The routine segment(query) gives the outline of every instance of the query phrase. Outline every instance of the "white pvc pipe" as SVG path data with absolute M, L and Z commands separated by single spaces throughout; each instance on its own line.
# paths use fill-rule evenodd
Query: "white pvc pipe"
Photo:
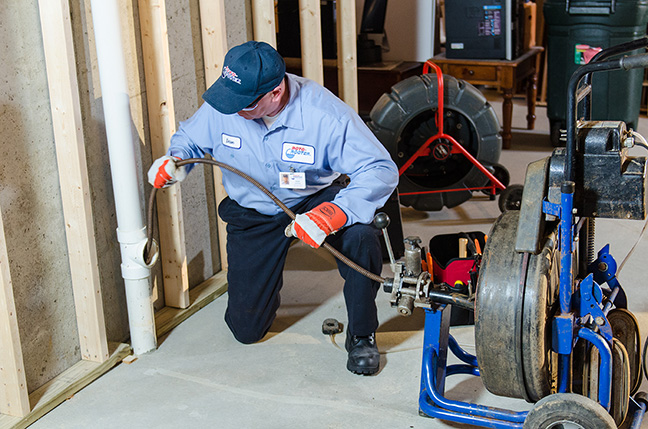
M 132 347 L 136 355 L 154 350 L 157 346 L 153 305 L 150 282 L 150 266 L 143 261 L 142 254 L 146 238 L 146 229 L 141 208 L 135 149 L 136 141 L 133 132 L 125 65 L 122 37 L 117 0 L 91 0 L 91 5 L 106 129 L 117 219 L 117 237 L 120 244 L 122 260 L 121 267 L 125 285 Z

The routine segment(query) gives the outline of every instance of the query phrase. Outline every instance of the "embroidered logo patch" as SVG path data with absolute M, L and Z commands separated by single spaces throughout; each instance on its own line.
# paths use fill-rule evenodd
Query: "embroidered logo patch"
M 282 148 L 282 161 L 301 163 L 302 164 L 314 164 L 315 159 L 315 151 L 314 147 L 295 143 L 284 142 Z
M 241 139 L 240 137 L 232 136 L 226 134 L 222 134 L 222 143 L 223 145 L 231 148 L 240 149 L 241 147 Z
M 228 66 L 224 66 L 222 72 L 222 76 L 238 84 L 241 84 L 241 80 L 235 72 L 231 70 Z

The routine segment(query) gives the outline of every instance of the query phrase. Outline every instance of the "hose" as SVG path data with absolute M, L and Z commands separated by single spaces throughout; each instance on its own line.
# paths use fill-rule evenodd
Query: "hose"
M 296 215 L 280 200 L 266 188 L 256 180 L 245 173 L 235 168 L 223 163 L 212 159 L 202 158 L 191 158 L 175 162 L 177 167 L 195 163 L 201 163 L 216 166 L 236 174 L 250 182 L 264 193 L 275 203 L 294 221 Z M 150 264 L 152 258 L 151 251 L 153 243 L 153 232 L 154 224 L 153 220 L 156 194 L 158 188 L 153 188 L 149 196 L 147 218 L 147 242 L 144 257 L 147 264 Z M 384 283 L 386 279 L 367 270 L 349 259 L 334 248 L 328 243 L 325 242 L 321 245 L 326 249 L 335 257 L 342 262 L 362 275 L 372 280 L 380 283 Z

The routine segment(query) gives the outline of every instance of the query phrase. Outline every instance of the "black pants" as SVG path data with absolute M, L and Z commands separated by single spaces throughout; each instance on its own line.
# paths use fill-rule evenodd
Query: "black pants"
M 225 321 L 238 341 L 248 344 L 258 341 L 267 333 L 275 317 L 280 304 L 280 291 L 283 284 L 283 270 L 289 245 L 295 239 L 285 237 L 284 230 L 291 220 L 284 212 L 273 216 L 263 215 L 252 209 L 244 208 L 229 198 L 225 198 L 219 206 L 219 216 L 227 223 L 228 283 L 228 304 L 225 316 Z M 337 260 L 339 272 L 346 282 L 343 291 L 347 308 L 348 320 L 347 334 L 362 336 L 374 333 L 378 326 L 377 312 L 375 300 L 379 285 Z M 382 266 L 382 256 L 379 238 L 379 230 L 372 225 L 355 224 L 327 237 L 326 241 L 354 262 L 376 274 L 380 274 Z M 306 212 L 323 202 L 331 201 L 342 187 L 333 185 L 307 198 L 291 209 L 296 214 Z

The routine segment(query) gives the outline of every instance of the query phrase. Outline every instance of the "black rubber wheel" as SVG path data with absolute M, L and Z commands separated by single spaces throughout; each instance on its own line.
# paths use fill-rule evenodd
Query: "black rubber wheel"
M 498 201 L 498 206 L 501 212 L 503 213 L 510 210 L 520 210 L 522 200 L 523 192 L 523 185 L 518 184 L 514 184 L 507 187 L 500 195 Z
M 523 425 L 523 429 L 595 429 L 616 429 L 617 427 L 611 415 L 598 403 L 584 396 L 572 393 L 557 393 L 546 397 L 539 401 L 529 413 Z
M 427 74 L 419 76 L 413 76 L 394 85 L 389 94 L 383 94 L 372 109 L 368 126 L 387 149 L 400 169 L 428 139 L 438 132 L 436 117 L 438 98 L 436 75 Z M 462 154 L 453 153 L 450 141 L 441 139 L 431 143 L 428 153 L 418 158 L 400 177 L 398 188 L 401 204 L 423 211 L 438 211 L 445 207 L 455 207 L 472 197 L 472 191 L 465 188 L 486 187 L 488 178 Z M 476 159 L 484 165 L 494 165 L 499 161 L 502 145 L 499 122 L 494 110 L 480 91 L 468 83 L 444 74 L 444 111 L 443 128 L 445 133 L 451 136 Z
M 542 251 L 538 255 L 517 253 L 515 249 L 515 240 L 519 218 L 519 211 L 509 211 L 502 214 L 494 224 L 485 247 L 478 281 L 475 305 L 475 343 L 481 379 L 487 390 L 497 395 L 519 398 L 534 402 L 554 392 L 556 377 L 556 356 L 551 347 L 551 321 L 556 308 L 559 279 L 559 259 L 558 244 L 555 230 L 545 235 Z

